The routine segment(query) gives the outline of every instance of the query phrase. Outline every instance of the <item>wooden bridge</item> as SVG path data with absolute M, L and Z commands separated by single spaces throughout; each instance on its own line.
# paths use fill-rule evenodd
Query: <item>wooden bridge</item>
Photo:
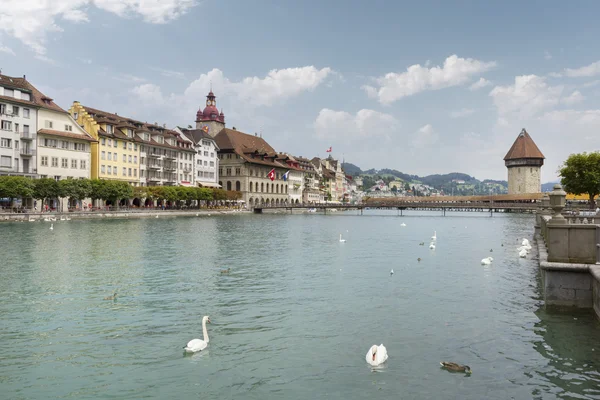
M 375 199 L 359 204 L 333 204 L 329 203 L 309 204 L 295 204 L 268 206 L 259 205 L 254 207 L 254 213 L 261 213 L 265 210 L 290 210 L 288 211 L 315 209 L 326 214 L 328 210 L 359 210 L 362 216 L 364 210 L 377 209 L 398 210 L 400 215 L 406 210 L 431 211 L 441 211 L 444 216 L 447 211 L 489 212 L 491 215 L 495 212 L 525 212 L 529 213 L 538 209 L 541 203 L 533 201 L 465 201 L 454 201 L 437 198 L 433 201 L 430 198 L 426 199 L 422 199 L 387 201 L 375 201 Z

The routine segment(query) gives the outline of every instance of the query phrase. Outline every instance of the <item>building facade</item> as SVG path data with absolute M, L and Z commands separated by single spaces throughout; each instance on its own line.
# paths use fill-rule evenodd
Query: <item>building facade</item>
M 36 103 L 36 96 L 38 92 L 34 93 L 34 87 L 24 78 L 11 77 L 0 74 L 0 175 L 20 175 L 34 178 L 38 176 L 37 169 L 36 150 L 37 114 L 39 107 Z
M 506 166 L 508 170 L 508 194 L 541 193 L 541 169 L 545 158 L 526 130 L 523 129 L 504 158 Z
M 175 131 L 180 133 L 184 137 L 189 140 L 195 150 L 193 164 L 194 172 L 194 186 L 220 188 L 218 178 L 219 162 L 218 153 L 219 149 L 213 137 L 206 132 L 207 128 L 193 129 L 177 127 Z

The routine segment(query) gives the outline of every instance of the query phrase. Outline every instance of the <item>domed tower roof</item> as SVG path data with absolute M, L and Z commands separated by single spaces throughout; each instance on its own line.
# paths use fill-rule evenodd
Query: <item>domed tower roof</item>
M 206 105 L 205 107 L 201 112 L 199 108 L 196 117 L 196 122 L 215 121 L 224 122 L 224 114 L 219 112 L 216 106 L 216 97 L 211 89 L 207 96 Z

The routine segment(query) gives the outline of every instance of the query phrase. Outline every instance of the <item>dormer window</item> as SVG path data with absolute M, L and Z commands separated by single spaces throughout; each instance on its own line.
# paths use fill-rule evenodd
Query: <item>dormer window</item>
M 128 138 L 129 137 L 133 137 L 133 130 L 128 128 L 127 131 Z
M 113 126 L 111 125 L 106 125 L 106 131 L 108 134 L 112 134 L 113 132 Z

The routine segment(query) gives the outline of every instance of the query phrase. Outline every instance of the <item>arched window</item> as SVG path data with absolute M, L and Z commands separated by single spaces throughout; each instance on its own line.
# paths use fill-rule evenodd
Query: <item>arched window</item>
M 259 191 L 264 192 L 264 183 L 261 183 L 261 190 Z
M 228 181 L 227 184 L 227 190 L 230 191 L 232 190 L 232 186 L 231 181 Z
M 279 184 L 277 184 L 276 187 L 276 193 L 279 193 Z
M 241 185 L 240 181 L 236 181 L 235 187 L 237 188 L 234 190 L 238 191 L 241 191 Z
M 271 193 L 274 193 L 274 185 L 275 184 L 271 183 Z

